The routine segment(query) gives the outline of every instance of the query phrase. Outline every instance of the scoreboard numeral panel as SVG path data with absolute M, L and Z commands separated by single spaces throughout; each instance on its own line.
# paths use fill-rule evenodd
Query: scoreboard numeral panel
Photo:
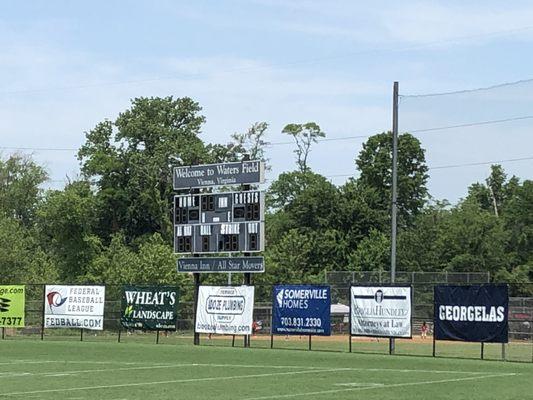
M 215 253 L 259 252 L 264 250 L 264 192 L 259 191 L 195 194 L 174 196 L 174 245 L 175 253 L 203 254 Z

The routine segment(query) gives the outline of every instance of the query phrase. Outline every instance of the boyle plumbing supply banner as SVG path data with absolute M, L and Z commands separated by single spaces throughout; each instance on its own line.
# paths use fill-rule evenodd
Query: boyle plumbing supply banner
M 434 309 L 435 339 L 477 342 L 487 342 L 508 343 L 508 285 L 487 285 L 454 286 L 442 285 L 434 287 Z
M 24 321 L 25 311 L 25 286 L 21 285 L 0 285 L 0 327 L 17 328 L 24 327 L 25 325 Z
M 274 286 L 273 293 L 273 301 L 272 334 L 294 334 L 320 335 L 329 336 L 331 333 L 330 320 L 330 309 L 331 303 L 330 290 L 329 286 L 301 285 L 280 285 Z
M 105 286 L 78 286 L 56 285 L 46 285 L 45 289 L 44 304 L 44 328 L 73 328 L 95 330 L 103 330 L 105 291 Z
M 412 338 L 411 322 L 412 290 L 410 286 L 351 286 L 351 334 L 355 336 L 389 337 L 408 338 Z
M 159 330 L 176 330 L 178 292 L 176 287 L 168 286 L 141 286 L 127 285 L 123 287 L 121 325 L 128 329 Z
M 200 286 L 199 290 L 196 317 L 195 331 L 199 333 L 209 333 L 239 335 L 247 335 L 252 333 L 253 312 L 254 298 L 254 286 L 248 286 L 226 287 L 216 286 Z

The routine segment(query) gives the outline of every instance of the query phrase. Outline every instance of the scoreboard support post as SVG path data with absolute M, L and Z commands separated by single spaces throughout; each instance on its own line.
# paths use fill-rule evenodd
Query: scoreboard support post
M 199 289 L 200 285 L 200 273 L 193 273 L 194 279 L 194 288 L 193 309 L 193 313 L 194 337 L 193 341 L 194 345 L 199 345 L 200 343 L 200 334 L 196 331 L 195 326 L 196 328 L 196 320 L 197 316 L 196 314 L 198 302 Z
M 244 273 L 244 285 L 249 286 L 251 285 L 251 273 Z M 244 338 L 244 346 L 245 348 L 250 347 L 251 339 L 250 341 L 251 335 L 245 335 Z M 248 252 L 243 255 L 248 256 L 249 256 Z M 252 334 L 253 332 L 253 326 L 252 328 Z

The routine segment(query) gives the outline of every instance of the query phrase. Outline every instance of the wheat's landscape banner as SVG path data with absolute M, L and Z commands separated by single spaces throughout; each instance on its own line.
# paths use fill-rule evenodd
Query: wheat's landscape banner
M 211 333 L 224 334 L 247 335 L 252 333 L 253 312 L 254 300 L 254 286 L 237 286 L 233 287 L 211 286 L 200 286 L 199 289 L 196 317 L 195 331 L 199 333 Z
M 434 287 L 434 311 L 435 339 L 476 342 L 487 342 L 508 343 L 508 286 L 504 284 L 497 285 L 491 284 L 480 285 L 457 286 L 449 285 L 439 285 Z
M 122 326 L 128 329 L 159 330 L 176 330 L 178 291 L 176 287 L 168 286 L 149 286 L 127 285 L 123 287 L 122 300 L 122 307 L 121 322 Z
M 412 288 L 409 286 L 352 286 L 350 291 L 351 303 L 351 334 L 355 336 L 387 337 L 412 338 L 411 314 L 412 298 Z
M 74 328 L 94 330 L 103 330 L 104 314 L 105 290 L 105 286 L 82 286 L 60 285 L 46 285 L 44 299 L 44 328 Z
M 274 286 L 273 293 L 273 297 L 272 334 L 293 334 L 300 335 L 304 334 L 329 336 L 331 334 L 330 317 L 331 298 L 330 293 L 330 287 L 321 285 L 280 285 Z
M 20 328 L 25 326 L 25 285 L 0 285 L 0 327 L 15 328 Z

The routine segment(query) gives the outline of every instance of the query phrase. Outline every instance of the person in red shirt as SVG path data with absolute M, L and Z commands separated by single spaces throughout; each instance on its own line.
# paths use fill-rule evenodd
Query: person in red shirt
M 424 321 L 421 327 L 421 338 L 424 339 L 427 337 L 427 333 L 429 328 L 425 321 Z

